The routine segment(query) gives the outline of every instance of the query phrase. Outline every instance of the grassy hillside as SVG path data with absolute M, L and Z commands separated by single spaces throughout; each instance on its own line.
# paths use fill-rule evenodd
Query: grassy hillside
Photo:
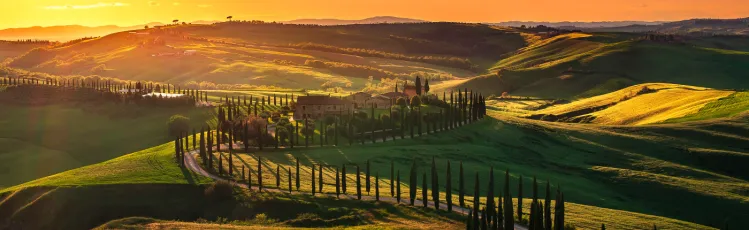
M 291 25 L 265 24 L 222 23 L 214 25 L 189 25 L 137 31 L 148 35 L 139 35 L 123 32 L 53 48 L 36 49 L 15 58 L 9 63 L 11 67 L 60 75 L 76 74 L 109 76 L 129 80 L 149 80 L 173 83 L 198 82 L 202 81 L 225 84 L 240 84 L 263 85 L 297 89 L 318 89 L 325 82 L 351 90 L 359 90 L 367 84 L 367 78 L 371 76 L 376 80 L 383 78 L 411 79 L 418 75 L 436 80 L 448 80 L 470 76 L 487 69 L 485 63 L 493 63 L 501 54 L 513 51 L 525 45 L 525 39 L 519 32 L 480 25 L 445 23 L 334 26 L 326 27 Z M 188 56 L 182 55 L 187 50 L 195 50 L 195 55 Z M 472 65 L 485 65 L 473 69 Z
M 431 157 L 437 159 L 441 182 L 443 186 L 446 160 L 452 161 L 454 184 L 457 179 L 457 163 L 463 161 L 467 176 L 467 194 L 472 194 L 474 172 L 478 172 L 484 186 L 490 167 L 495 167 L 498 179 L 503 169 L 510 169 L 513 196 L 517 195 L 517 178 L 523 174 L 525 187 L 524 197 L 530 197 L 531 177 L 536 176 L 542 183 L 549 180 L 555 190 L 559 185 L 565 193 L 565 198 L 574 203 L 668 217 L 720 228 L 726 216 L 747 211 L 749 184 L 746 180 L 749 176 L 742 167 L 749 162 L 747 151 L 747 138 L 735 134 L 749 131 L 746 115 L 728 120 L 667 125 L 625 126 L 603 126 L 542 122 L 495 115 L 501 120 L 491 119 L 454 131 L 431 135 L 415 140 L 399 140 L 382 144 L 350 147 L 345 144 L 341 147 L 269 151 L 248 154 L 235 153 L 233 170 L 238 173 L 243 168 L 252 172 L 257 184 L 257 158 L 262 156 L 264 184 L 269 187 L 275 187 L 275 171 L 277 166 L 294 169 L 296 157 L 302 160 L 302 189 L 309 189 L 310 164 L 324 164 L 325 191 L 333 193 L 334 169 L 347 165 L 349 186 L 354 182 L 356 165 L 362 167 L 362 174 L 367 159 L 373 164 L 372 174 L 379 173 L 385 194 L 389 194 L 390 161 L 401 173 L 402 181 L 407 183 L 407 175 L 411 162 L 416 159 L 420 172 L 428 172 Z M 608 219 L 607 225 L 623 224 L 624 229 L 642 228 L 648 224 L 641 221 Z M 578 219 L 598 220 L 595 213 L 570 217 Z M 601 224 L 594 221 L 580 221 L 585 228 L 595 228 Z M 692 209 L 721 210 L 710 213 L 683 211 Z M 281 188 L 286 186 L 285 172 L 281 171 Z M 601 211 L 599 215 L 609 215 L 607 211 Z M 406 196 L 407 188 L 403 187 L 402 193 Z M 350 187 L 348 193 L 354 193 Z
M 644 196 L 639 191 L 647 191 L 658 200 L 672 192 L 697 196 L 692 200 L 722 200 L 699 191 L 686 190 L 689 183 L 664 184 L 667 180 L 648 181 L 646 186 L 634 189 L 620 189 L 629 185 L 643 183 L 645 178 L 620 176 L 613 179 L 601 174 L 587 160 L 616 167 L 610 163 L 630 159 L 634 163 L 626 163 L 626 168 L 637 168 L 636 172 L 663 171 L 658 174 L 674 174 L 673 179 L 685 175 L 699 176 L 695 182 L 702 183 L 719 175 L 647 157 L 643 155 L 631 154 L 615 159 L 610 158 L 618 153 L 604 152 L 598 157 L 590 153 L 597 146 L 592 144 L 567 145 L 560 141 L 573 136 L 544 135 L 543 127 L 568 132 L 572 129 L 548 126 L 544 123 L 527 123 L 523 120 L 498 121 L 490 120 L 449 133 L 438 134 L 417 140 L 407 140 L 363 148 L 357 146 L 290 151 L 271 151 L 249 155 L 237 154 L 235 166 L 255 167 L 254 157 L 264 157 L 264 178 L 267 187 L 275 187 L 274 164 L 288 166 L 293 162 L 289 157 L 300 156 L 302 160 L 302 190 L 309 190 L 310 162 L 336 165 L 349 163 L 349 195 L 354 189 L 353 164 L 362 164 L 365 159 L 372 159 L 373 173 L 380 171 L 382 196 L 389 194 L 388 165 L 392 159 L 402 174 L 402 182 L 407 182 L 406 170 L 413 156 L 419 156 L 420 171 L 428 170 L 427 161 L 432 155 L 438 157 L 438 165 L 444 165 L 444 159 L 463 160 L 467 178 L 477 171 L 485 181 L 489 164 L 497 168 L 498 183 L 502 182 L 499 170 L 509 168 L 512 173 L 512 191 L 516 191 L 517 175 L 525 175 L 524 185 L 530 186 L 529 175 L 535 175 L 552 180 L 554 190 L 559 184 L 570 201 L 566 212 L 568 222 L 580 228 L 594 228 L 603 223 L 613 229 L 637 229 L 648 228 L 654 223 L 665 229 L 709 229 L 704 226 L 678 220 L 616 209 L 622 208 L 646 209 L 646 212 L 661 212 L 665 204 L 674 201 L 636 202 Z M 308 198 L 295 196 L 289 200 L 282 195 L 273 195 L 269 204 L 272 209 L 264 210 L 265 205 L 255 204 L 250 212 L 228 208 L 204 207 L 202 189 L 193 186 L 207 183 L 209 179 L 184 171 L 175 164 L 172 149 L 173 142 L 162 145 L 105 162 L 62 173 L 1 191 L 0 210 L 13 211 L 15 215 L 3 215 L 15 220 L 36 219 L 34 226 L 86 226 L 102 224 L 106 221 L 129 216 L 148 216 L 161 219 L 193 221 L 200 217 L 212 222 L 207 224 L 153 221 L 139 222 L 134 225 L 161 226 L 214 226 L 217 217 L 226 217 L 233 225 L 258 225 L 252 217 L 261 212 L 276 220 L 270 224 L 291 224 L 304 212 L 331 213 L 324 208 L 331 205 L 353 211 L 361 209 L 374 214 L 364 214 L 368 227 L 425 227 L 439 225 L 449 229 L 461 228 L 460 223 L 412 208 L 365 203 Z M 56 213 L 63 209 L 71 215 L 91 216 L 84 221 L 69 222 L 74 218 L 54 215 L 41 218 L 39 213 L 41 206 Z M 734 183 L 741 188 L 743 182 L 730 182 L 737 179 L 723 178 L 705 185 L 713 186 Z M 330 168 L 325 168 L 326 192 L 333 188 Z M 536 144 L 523 149 L 510 143 L 531 141 L 535 139 Z M 718 197 L 731 194 L 731 186 L 713 191 Z M 718 204 L 727 212 L 741 206 L 740 202 L 732 205 Z M 466 180 L 467 193 L 472 194 L 472 180 Z M 281 207 L 287 204 L 295 206 L 293 214 Z M 453 164 L 453 179 L 457 183 L 457 164 Z M 529 203 L 530 188 L 526 186 L 525 203 Z M 124 220 L 106 226 L 117 226 L 131 222 Z M 477 134 L 490 131 L 497 135 L 490 137 Z M 313 203 L 318 211 L 308 210 L 308 203 Z M 497 154 L 496 144 L 507 146 Z M 407 196 L 407 185 L 403 184 L 403 197 Z M 636 166 L 650 161 L 647 168 Z M 101 204 L 109 207 L 102 214 Z M 567 151 L 566 157 L 554 153 Z M 634 139 L 622 136 L 618 141 Z M 600 206 L 618 206 L 615 210 Z M 162 208 L 146 208 L 156 204 Z M 666 165 L 654 167 L 653 162 Z M 440 174 L 444 174 L 444 168 L 439 168 Z M 703 203 L 694 203 L 708 209 Z M 591 206 L 579 203 L 596 203 Z M 421 219 L 415 222 L 404 219 Z M 607 164 L 602 159 L 612 159 Z M 329 215 L 317 214 L 330 219 Z M 91 215 L 94 209 L 99 214 Z M 525 133 L 520 136 L 511 135 Z
M 119 218 L 142 216 L 172 220 L 209 222 L 213 224 L 162 223 L 152 225 L 183 226 L 210 226 L 214 224 L 229 223 L 236 225 L 247 225 L 281 227 L 293 227 L 366 226 L 380 228 L 431 228 L 439 226 L 455 229 L 460 228 L 462 222 L 459 216 L 402 206 L 395 206 L 384 203 L 375 203 L 274 193 L 258 194 L 239 190 L 235 200 L 221 201 L 204 194 L 205 185 L 213 180 L 200 176 L 175 164 L 172 142 L 126 155 L 112 160 L 64 172 L 0 191 L 0 225 L 4 228 L 44 229 L 52 226 L 72 229 L 91 228 Z M 131 222 L 123 220 L 107 224 L 108 228 Z M 56 213 L 51 216 L 44 213 Z
M 691 85 L 721 89 L 748 88 L 748 84 L 742 77 L 749 62 L 749 53 L 742 51 L 724 49 L 732 47 L 699 46 L 688 42 L 656 42 L 638 39 L 635 34 L 607 33 L 573 33 L 540 40 L 496 63 L 491 69 L 500 73 L 492 76 L 473 79 L 464 83 L 459 87 L 479 88 L 487 82 L 486 78 L 498 78 L 502 83 L 481 92 L 498 95 L 505 91 L 513 95 L 549 98 L 583 98 L 607 93 L 639 83 L 662 82 Z
M 159 145 L 170 140 L 166 134 L 166 123 L 173 114 L 182 114 L 190 118 L 193 127 L 202 127 L 206 120 L 210 118 L 211 111 L 196 109 L 187 110 L 164 108 L 143 108 L 136 106 L 106 104 L 102 105 L 54 105 L 33 107 L 10 105 L 2 105 L 3 111 L 0 115 L 0 150 L 0 187 L 7 187 L 60 172 L 111 159 L 135 151 Z
M 636 85 L 610 93 L 580 100 L 571 103 L 556 105 L 536 112 L 530 117 L 552 121 L 561 121 L 591 123 L 613 125 L 638 125 L 662 122 L 668 120 L 686 120 L 679 118 L 687 116 L 696 117 L 688 120 L 696 120 L 734 115 L 747 110 L 747 108 L 736 103 L 744 102 L 740 97 L 732 100 L 723 98 L 736 93 L 733 91 L 719 90 L 681 85 L 653 83 Z M 733 108 L 724 112 L 723 105 L 713 105 L 713 112 L 701 112 L 708 114 L 696 115 L 701 111 L 709 109 L 708 105 L 715 103 L 719 100 Z

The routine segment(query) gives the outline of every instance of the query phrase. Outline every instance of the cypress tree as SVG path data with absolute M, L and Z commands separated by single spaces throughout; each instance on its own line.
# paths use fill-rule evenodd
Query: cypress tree
M 207 134 L 207 149 L 206 147 L 207 153 L 208 162 L 207 164 L 207 168 L 212 169 L 213 165 L 213 152 L 212 148 L 213 146 L 213 142 L 212 131 L 209 130 Z
M 432 177 L 431 176 L 432 188 L 432 198 L 436 210 L 439 210 L 439 188 L 438 175 L 436 167 L 436 165 L 434 157 L 433 156 L 432 163 L 432 167 L 431 171 Z
M 319 164 L 318 177 L 319 184 L 318 188 L 320 193 L 322 193 L 323 189 L 323 168 L 322 164 Z
M 336 183 L 335 181 L 336 189 L 336 197 L 339 198 L 340 192 L 340 176 L 338 168 L 336 166 L 336 172 L 335 170 L 336 176 Z
M 287 167 L 287 171 L 288 185 L 288 190 L 291 195 L 292 192 L 292 183 L 291 172 L 291 168 L 289 167 Z
M 197 142 L 196 137 L 197 139 L 196 132 L 196 131 L 193 127 L 192 132 L 192 146 L 193 148 L 191 149 L 195 149 L 197 148 L 196 145 Z
M 280 189 L 280 165 L 277 165 L 276 176 L 276 187 Z
M 375 195 L 376 201 L 379 201 L 379 174 L 380 173 L 376 172 L 375 179 Z
M 415 202 L 416 194 L 417 177 L 416 164 L 415 159 L 414 159 L 411 167 L 410 174 L 410 180 L 409 187 L 410 191 L 409 192 L 410 204 L 413 206 Z
M 396 199 L 398 203 L 401 203 L 401 191 L 400 174 L 398 169 L 397 173 L 396 178 L 397 187 L 396 185 Z
M 605 224 L 601 224 L 601 230 L 605 230 L 606 229 Z
M 487 230 L 488 228 L 488 218 L 487 214 L 486 207 L 484 207 L 482 212 L 481 219 L 481 225 L 480 229 L 483 230 Z
M 222 175 L 223 173 L 223 165 L 222 158 L 223 160 L 223 156 L 219 151 L 219 156 L 217 157 L 219 157 L 218 161 L 219 159 L 218 163 L 219 175 Z
M 522 175 L 519 175 L 518 186 L 519 184 L 518 191 L 518 199 L 517 204 L 518 202 L 517 210 L 518 222 L 521 222 L 522 220 L 522 204 L 523 200 L 522 179 Z
M 360 169 L 358 165 L 356 167 L 357 170 L 356 177 L 357 191 L 356 189 L 357 195 L 357 199 L 360 200 L 361 200 L 361 184 Z
M 536 212 L 535 219 L 534 217 L 536 229 L 541 230 L 545 229 L 544 228 L 543 223 L 544 219 L 543 206 L 542 202 L 539 200 L 536 204 Z
M 548 181 L 547 180 L 545 195 L 545 199 L 544 206 L 545 204 L 544 211 L 544 218 L 545 216 L 544 223 L 544 229 L 547 230 L 551 230 L 552 228 L 551 204 L 551 198 L 550 185 Z
M 391 160 L 390 169 L 390 189 L 391 197 L 394 197 L 395 193 L 394 188 L 394 162 L 395 161 Z
M 315 166 L 313 163 L 311 166 L 311 190 L 312 196 L 314 196 L 316 191 L 316 185 L 315 187 L 316 182 L 315 177 Z
M 506 171 L 504 191 L 504 205 L 503 203 L 504 209 L 504 228 L 505 230 L 509 230 L 514 229 L 514 225 L 513 208 L 511 195 L 510 190 L 510 182 L 509 171 Z
M 296 157 L 296 175 L 295 179 L 296 185 L 296 190 L 299 191 L 300 187 L 300 166 L 299 159 L 300 158 Z
M 262 192 L 263 184 L 263 180 L 262 182 L 263 177 L 262 176 L 262 158 L 260 157 L 258 157 L 258 183 L 259 191 Z
M 422 201 L 423 205 L 425 208 L 428 207 L 427 184 L 427 178 L 426 173 L 423 173 L 422 176 Z
M 229 150 L 228 155 L 229 155 L 227 164 L 228 164 L 229 175 L 232 176 L 233 174 L 233 168 L 232 170 L 233 160 L 232 156 L 233 150 L 233 129 L 232 127 L 232 131 L 229 132 Z
M 535 225 L 536 211 L 536 205 L 535 200 L 532 200 L 532 202 L 530 205 L 530 214 L 528 223 L 529 229 L 530 230 L 537 230 L 537 226 Z
M 487 211 L 487 215 L 491 216 L 495 216 L 494 210 L 495 212 L 494 193 L 494 178 L 493 167 L 491 167 L 490 170 L 489 175 L 488 190 L 486 203 Z
M 368 195 L 370 192 L 370 183 L 371 185 L 370 178 L 370 162 L 368 159 L 366 162 L 365 183 L 367 183 L 366 184 L 365 188 Z
M 459 206 L 462 207 L 466 207 L 465 205 L 464 194 L 465 196 L 464 181 L 464 176 L 463 163 L 461 160 L 459 170 L 459 194 Z
M 537 181 L 535 175 L 533 179 L 532 192 L 532 204 L 531 208 L 535 208 L 538 204 L 537 187 Z M 530 217 L 529 222 L 533 222 L 537 219 L 539 210 L 534 210 L 533 216 Z M 535 222 L 534 224 L 535 228 L 539 228 L 538 227 Z
M 491 223 L 490 229 L 495 230 L 499 229 L 498 216 L 496 215 L 492 215 L 489 220 Z
M 446 182 L 446 197 L 447 209 L 450 213 L 452 210 L 452 184 L 451 165 L 449 160 L 447 163 Z
M 556 196 L 555 204 L 556 202 L 554 213 L 554 222 L 553 229 L 556 230 L 563 230 L 563 225 L 562 218 L 560 218 L 561 212 L 562 203 L 561 198 L 561 193 L 558 188 Z
M 347 193 L 347 186 L 346 181 L 347 177 L 346 172 L 346 166 L 344 163 L 342 166 L 342 170 L 341 177 L 342 175 L 341 181 L 343 195 Z
M 474 192 L 474 196 L 473 207 L 474 213 L 478 213 L 479 212 L 480 200 L 480 187 L 479 182 L 480 184 L 478 173 L 477 171 L 475 175 Z M 478 218 L 475 218 L 475 220 L 478 220 Z M 474 223 L 478 224 L 477 222 Z
M 501 190 L 500 190 L 497 195 L 497 211 L 495 217 L 496 215 L 497 228 L 494 229 L 504 230 L 503 220 L 504 218 L 504 214 L 503 209 L 504 211 L 503 202 L 503 198 Z
M 474 230 L 473 225 L 472 227 L 473 211 L 469 209 L 466 224 L 466 230 Z

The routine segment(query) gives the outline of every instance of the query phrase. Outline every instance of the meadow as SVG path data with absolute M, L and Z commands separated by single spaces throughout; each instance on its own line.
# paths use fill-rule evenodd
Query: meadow
M 363 177 L 367 159 L 372 165 L 371 175 L 380 174 L 380 192 L 386 196 L 390 196 L 390 162 L 395 165 L 395 171 L 400 171 L 402 183 L 407 183 L 407 173 L 412 162 L 416 160 L 420 172 L 428 171 L 432 157 L 437 159 L 440 183 L 444 185 L 445 165 L 449 159 L 452 164 L 453 183 L 457 183 L 458 164 L 462 162 L 466 171 L 466 194 L 473 194 L 473 174 L 478 173 L 484 186 L 490 166 L 495 168 L 495 178 L 501 178 L 502 170 L 509 169 L 512 175 L 511 191 L 517 191 L 517 180 L 521 174 L 524 179 L 524 197 L 529 198 L 531 178 L 536 175 L 542 184 L 549 180 L 553 190 L 560 186 L 571 203 L 593 206 L 649 214 L 696 222 L 715 227 L 720 227 L 724 217 L 730 213 L 741 213 L 749 200 L 743 193 L 748 190 L 747 175 L 740 169 L 747 159 L 742 150 L 746 139 L 725 134 L 722 127 L 729 125 L 735 129 L 748 129 L 745 125 L 726 122 L 714 125 L 701 124 L 692 126 L 605 127 L 526 121 L 498 115 L 501 120 L 490 119 L 448 132 L 442 132 L 410 140 L 399 140 L 374 145 L 342 144 L 338 147 L 323 147 L 270 150 L 248 153 L 233 153 L 234 178 L 241 181 L 242 168 L 253 174 L 253 183 L 257 183 L 257 159 L 262 157 L 263 181 L 266 187 L 276 187 L 275 171 L 280 167 L 281 189 L 287 189 L 286 173 L 290 168 L 295 177 L 296 158 L 301 162 L 301 188 L 308 191 L 311 186 L 311 165 L 323 165 L 324 193 L 335 192 L 335 169 L 342 170 L 343 164 L 347 165 L 348 193 L 353 194 L 356 166 L 360 167 Z M 603 219 L 592 212 L 578 211 L 584 215 L 569 214 L 579 227 L 592 228 L 601 224 L 593 221 Z M 605 225 L 626 229 L 636 229 L 650 225 L 642 220 L 627 220 L 610 217 Z M 680 212 L 692 206 L 719 208 L 724 211 L 710 215 Z M 689 204 L 681 203 L 673 194 L 690 198 Z M 710 140 L 703 139 L 704 133 L 717 136 Z M 618 216 L 607 211 L 601 211 L 599 215 Z M 407 196 L 408 187 L 402 188 L 403 197 Z M 457 204 L 457 192 L 453 191 L 453 201 Z M 222 153 L 225 163 L 229 153 Z M 218 166 L 214 160 L 214 173 Z M 732 143 L 726 146 L 715 143 Z
M 533 112 L 529 117 L 551 121 L 557 121 L 591 123 L 607 125 L 638 125 L 659 123 L 671 120 L 680 120 L 684 117 L 695 117 L 690 120 L 700 120 L 724 117 L 737 114 L 742 111 L 741 100 L 728 98 L 737 93 L 729 90 L 720 90 L 682 85 L 658 83 L 648 83 L 629 87 L 607 94 L 583 99 L 568 103 L 556 105 Z M 714 114 L 712 116 L 706 115 L 697 115 L 702 111 L 712 108 L 713 112 L 701 112 Z M 709 105 L 719 103 L 731 106 L 736 104 L 734 109 L 727 108 L 723 109 L 721 105 Z
M 68 170 L 108 160 L 122 155 L 162 144 L 172 139 L 166 133 L 166 123 L 173 114 L 182 114 L 190 118 L 192 127 L 205 126 L 207 120 L 213 117 L 212 111 L 201 109 L 145 108 L 133 106 L 109 104 L 101 105 L 81 105 L 59 104 L 58 105 L 34 106 L 3 105 L 3 111 L 0 115 L 0 141 L 4 147 L 0 151 L 0 187 L 7 187 Z

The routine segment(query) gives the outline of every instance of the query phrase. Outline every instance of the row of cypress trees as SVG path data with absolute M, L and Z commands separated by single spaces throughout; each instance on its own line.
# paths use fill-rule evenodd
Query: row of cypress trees
M 60 80 L 57 78 L 46 78 L 42 79 L 34 78 L 19 78 L 5 77 L 0 79 L 0 84 L 9 85 L 43 85 L 63 87 L 84 88 L 88 88 L 108 92 L 112 92 L 116 93 L 125 89 L 128 93 L 136 90 L 143 93 L 150 92 L 161 92 L 178 94 L 182 94 L 194 99 L 196 101 L 208 101 L 208 96 L 207 92 L 194 89 L 183 89 L 177 86 L 167 84 L 161 85 L 161 84 L 134 82 L 129 82 L 125 84 L 108 80 L 104 81 L 97 79 L 91 80 L 71 78 L 64 78 Z

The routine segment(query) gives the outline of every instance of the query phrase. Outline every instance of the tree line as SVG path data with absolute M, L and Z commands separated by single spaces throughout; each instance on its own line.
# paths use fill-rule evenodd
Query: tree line
M 495 192 L 496 182 L 493 168 L 490 169 L 486 192 L 482 193 L 478 171 L 475 175 L 473 194 L 466 194 L 466 175 L 463 162 L 459 163 L 457 182 L 457 189 L 453 184 L 453 169 L 450 161 L 446 161 L 445 181 L 444 188 L 440 183 L 437 162 L 432 158 L 431 167 L 421 173 L 416 158 L 412 162 L 408 175 L 408 197 L 404 197 L 400 169 L 396 170 L 392 159 L 389 166 L 390 176 L 384 180 L 389 180 L 390 196 L 399 203 L 406 202 L 410 205 L 428 207 L 430 200 L 435 210 L 442 210 L 444 201 L 444 210 L 452 211 L 457 207 L 468 209 L 466 229 L 514 229 L 514 223 L 527 225 L 531 230 L 566 230 L 564 217 L 565 203 L 564 193 L 557 187 L 556 192 L 552 192 L 550 182 L 546 182 L 544 197 L 541 198 L 535 176 L 531 185 L 532 193 L 529 216 L 523 213 L 523 176 L 519 175 L 516 207 L 514 209 L 509 170 L 505 170 L 504 185 L 503 189 Z M 252 190 L 254 186 L 258 187 L 258 191 L 262 191 L 264 185 L 262 173 L 269 171 L 275 175 L 275 186 L 280 190 L 285 190 L 290 193 L 294 191 L 309 191 L 312 195 L 323 193 L 324 181 L 323 170 L 334 171 L 335 175 L 334 187 L 336 196 L 351 194 L 361 201 L 363 192 L 370 194 L 374 191 L 374 201 L 380 201 L 382 188 L 378 171 L 372 172 L 372 164 L 368 159 L 364 164 L 364 170 L 357 164 L 343 164 L 339 167 L 321 164 L 308 165 L 312 172 L 308 175 L 309 185 L 308 190 L 301 187 L 301 162 L 297 156 L 290 167 L 282 168 L 278 164 L 275 169 L 263 169 L 263 158 L 258 156 L 256 169 L 257 179 L 253 180 L 251 171 L 243 166 L 240 172 L 234 172 L 231 163 L 225 171 L 223 164 L 224 158 L 220 153 L 218 159 L 214 159 L 212 150 L 204 140 L 212 141 L 211 132 L 201 132 L 198 150 L 204 165 L 212 165 L 214 161 L 218 161 L 219 167 L 215 170 L 219 175 L 234 178 L 234 173 Z M 176 159 L 180 159 L 180 165 L 184 165 L 185 150 L 190 148 L 184 138 L 176 138 L 175 145 Z M 349 180 L 347 176 L 351 171 L 355 171 L 355 178 Z M 453 203 L 454 192 L 457 192 L 458 205 Z M 229 145 L 230 153 L 226 161 L 232 162 L 231 145 Z M 440 191 L 444 191 L 445 199 L 440 199 Z M 486 197 L 485 203 L 480 201 L 480 197 Z M 473 195 L 472 200 L 466 199 L 469 195 Z M 420 187 L 421 195 L 417 194 Z M 350 185 L 354 185 L 353 192 Z M 550 201 L 554 195 L 554 202 Z

